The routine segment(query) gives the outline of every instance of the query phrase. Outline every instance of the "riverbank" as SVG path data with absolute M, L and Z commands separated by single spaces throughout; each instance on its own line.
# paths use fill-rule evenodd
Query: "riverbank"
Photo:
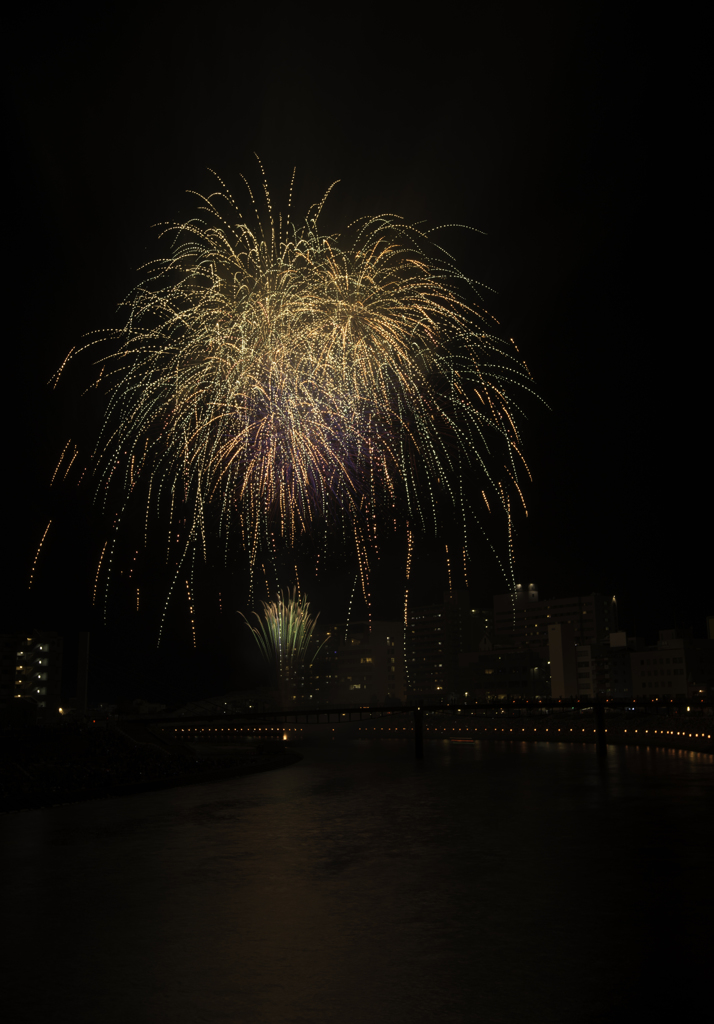
M 17 730 L 3 733 L 0 752 L 0 811 L 13 811 L 101 798 L 121 796 L 161 789 L 210 782 L 287 767 L 300 760 L 302 755 L 279 744 L 236 751 L 234 756 L 196 756 L 196 752 L 176 745 L 173 750 L 156 742 L 154 737 L 130 736 L 117 729 L 97 729 L 63 726 L 58 728 Z

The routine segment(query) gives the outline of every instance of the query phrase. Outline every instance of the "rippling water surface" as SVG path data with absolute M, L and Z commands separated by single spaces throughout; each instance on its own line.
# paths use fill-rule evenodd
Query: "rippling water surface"
M 217 783 L 6 815 L 0 820 L 7 860 L 4 870 L 5 1004 L 13 1007 L 12 1021 L 142 1023 L 340 1024 L 473 1021 L 487 1024 L 583 1022 L 687 1019 L 710 989 L 714 758 L 699 754 L 610 747 L 606 763 L 599 764 L 593 747 L 489 742 L 470 745 L 427 744 L 425 763 L 415 764 L 408 741 L 306 742 L 303 761 L 291 768 Z

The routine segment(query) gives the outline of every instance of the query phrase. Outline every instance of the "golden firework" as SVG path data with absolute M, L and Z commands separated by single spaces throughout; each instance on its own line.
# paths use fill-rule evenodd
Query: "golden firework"
M 274 212 L 266 185 L 260 210 L 248 186 L 253 214 L 246 218 L 221 181 L 221 191 L 200 198 L 197 218 L 162 226 L 170 251 L 143 268 L 143 280 L 125 302 L 126 322 L 114 335 L 113 353 L 99 359 L 101 381 L 109 390 L 105 423 L 95 455 L 100 494 L 118 474 L 129 496 L 142 480 L 148 508 L 186 525 L 186 548 L 200 543 L 206 555 L 209 533 L 235 534 L 237 529 L 254 567 L 258 551 L 279 536 L 291 547 L 305 533 L 325 535 L 336 522 L 353 537 L 364 582 L 383 524 L 438 529 L 440 502 L 447 501 L 466 521 L 475 515 L 462 484 L 505 509 L 510 524 L 510 494 L 520 492 L 518 467 L 523 465 L 513 386 L 531 390 L 531 377 L 513 344 L 494 336 L 473 282 L 463 275 L 432 233 L 392 215 L 364 217 L 337 233 L 321 233 L 318 220 L 330 190 L 299 224 Z

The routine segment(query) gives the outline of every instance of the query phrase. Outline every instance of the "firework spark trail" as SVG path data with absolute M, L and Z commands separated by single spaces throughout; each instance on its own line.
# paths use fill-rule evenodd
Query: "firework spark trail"
M 354 582 L 350 598 L 345 626 L 345 632 L 344 641 L 346 645 L 348 635 L 353 603 L 359 575 L 358 572 L 355 576 Z
M 168 503 L 169 537 L 176 535 L 176 520 L 187 520 L 186 538 L 207 556 L 206 524 L 210 509 L 226 540 L 236 518 L 253 574 L 261 550 L 275 551 L 273 531 L 291 548 L 305 533 L 322 533 L 341 522 L 354 539 L 365 598 L 368 602 L 369 549 L 378 553 L 378 521 L 402 519 L 436 532 L 440 519 L 437 506 L 444 498 L 466 519 L 463 500 L 453 484 L 457 476 L 477 479 L 489 512 L 488 491 L 506 514 L 509 557 L 511 548 L 510 488 L 520 491 L 513 450 L 522 462 L 513 387 L 532 392 L 532 379 L 514 345 L 492 334 L 475 287 L 429 233 L 390 214 L 361 218 L 339 235 L 321 234 L 317 221 L 330 189 L 300 225 L 288 214 L 277 218 L 263 180 L 267 213 L 261 214 L 249 188 L 254 217 L 246 220 L 219 178 L 222 191 L 199 197 L 200 216 L 186 222 L 163 225 L 162 236 L 171 239 L 171 253 L 144 266 L 144 280 L 126 300 L 126 325 L 113 333 L 114 351 L 97 359 L 108 399 L 105 421 L 94 454 L 98 493 L 104 501 L 117 467 L 126 493 L 134 492 L 143 477 L 147 532 L 150 506 L 161 516 Z M 85 349 L 107 339 L 106 334 L 87 343 Z
M 194 606 L 191 588 L 188 580 L 185 581 L 186 586 L 189 610 L 193 641 L 193 647 L 196 648 L 196 633 L 194 615 Z
M 404 607 L 403 647 L 404 655 L 404 662 L 407 685 L 410 681 L 409 670 L 409 660 L 407 650 L 408 629 L 409 621 L 409 586 L 411 570 L 411 565 L 413 553 L 413 538 L 410 524 L 407 522 L 407 552 L 405 582 Z
M 71 460 L 65 472 L 63 479 L 66 479 L 76 458 L 79 453 L 79 449 L 75 448 L 75 449 Z
M 30 574 L 28 586 L 28 590 L 31 590 L 35 570 L 42 547 L 50 527 L 52 520 L 50 519 L 44 532 L 34 558 Z
M 71 437 L 66 444 L 63 450 L 59 460 L 53 474 L 50 484 L 51 487 L 54 482 L 55 478 L 69 446 L 71 442 Z
M 75 350 L 75 346 L 72 346 L 60 367 L 50 379 L 47 383 L 53 383 L 53 389 L 56 388 L 63 370 L 67 364 Z
M 107 546 L 108 542 L 109 541 L 105 541 L 99 560 L 95 577 L 95 581 L 93 593 L 92 604 L 95 605 L 97 593 L 99 577 L 102 563 Z

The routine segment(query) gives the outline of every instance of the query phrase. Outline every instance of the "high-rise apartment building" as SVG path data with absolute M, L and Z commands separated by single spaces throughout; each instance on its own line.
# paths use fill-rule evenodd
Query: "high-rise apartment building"
M 577 664 L 577 692 L 580 697 L 599 696 L 628 699 L 632 696 L 631 654 L 644 643 L 636 638 L 628 638 L 625 632 L 611 633 L 603 643 L 577 645 L 575 649 Z
M 5 634 L 0 637 L 0 697 L 4 703 L 15 698 L 31 699 L 38 707 L 57 712 L 61 702 L 61 691 L 63 640 L 58 633 L 34 630 L 30 633 L 20 634 Z
M 576 644 L 591 644 L 600 642 L 611 633 L 617 633 L 617 606 L 615 597 L 593 593 L 588 596 L 540 600 L 536 584 L 530 584 L 526 587 L 518 584 L 515 594 L 495 595 L 494 600 L 494 632 L 496 645 L 525 646 L 536 648 L 546 648 L 549 642 L 548 629 L 549 625 L 566 624 L 572 627 Z
M 714 696 L 714 639 L 694 639 L 684 631 L 672 630 L 660 630 L 658 643 L 633 652 L 630 656 L 633 696 L 668 699 L 673 698 L 706 699 L 711 700 Z
M 380 704 L 404 700 L 406 695 L 403 647 L 403 625 L 398 621 L 377 621 L 370 623 L 365 621 L 337 624 L 325 630 L 315 641 L 323 644 L 313 660 L 296 673 L 293 701 L 301 706 L 309 705 L 338 706 Z
M 460 656 L 465 652 L 478 650 L 484 639 L 491 631 L 491 614 L 473 606 L 466 591 L 452 590 L 444 593 L 442 604 L 410 608 L 405 632 L 405 656 L 407 671 L 407 689 L 410 697 L 431 697 L 440 700 L 452 692 L 456 693 L 461 689 L 463 672 L 460 668 Z
M 541 652 L 530 648 L 491 648 L 490 644 L 483 644 L 480 651 L 462 653 L 459 660 L 460 668 L 460 680 L 457 696 L 471 702 L 510 696 L 531 698 L 550 695 L 550 674 L 548 662 Z
M 575 637 L 572 622 L 555 622 L 549 624 L 547 628 L 550 675 L 550 695 L 554 697 L 574 697 L 578 695 L 578 684 Z

